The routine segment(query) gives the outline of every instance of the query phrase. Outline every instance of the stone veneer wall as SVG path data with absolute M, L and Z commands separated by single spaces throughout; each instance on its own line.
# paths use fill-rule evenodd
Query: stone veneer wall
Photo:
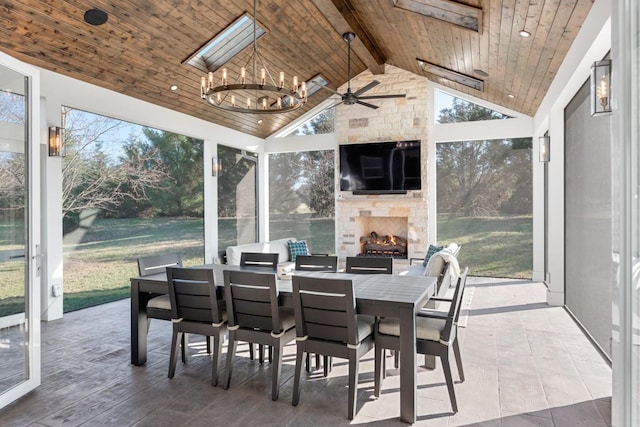
M 353 92 L 374 80 L 381 81 L 379 85 L 364 95 L 406 93 L 406 98 L 377 100 L 370 101 L 381 108 L 373 110 L 356 104 L 351 106 L 339 105 L 336 112 L 336 135 L 338 144 L 421 139 L 422 175 L 422 191 L 410 191 L 405 195 L 369 195 L 355 196 L 350 192 L 340 192 L 339 187 L 339 176 L 336 176 L 336 250 L 339 257 L 354 256 L 360 252 L 359 233 L 356 232 L 356 218 L 365 216 L 388 217 L 406 217 L 408 225 L 407 236 L 409 257 L 420 257 L 424 255 L 429 242 L 428 215 L 428 156 L 432 154 L 428 142 L 428 118 L 429 92 L 428 79 L 387 64 L 384 75 L 372 75 L 368 70 L 352 80 L 351 84 Z M 369 230 L 385 234 L 385 230 Z M 346 85 L 339 90 L 345 92 Z

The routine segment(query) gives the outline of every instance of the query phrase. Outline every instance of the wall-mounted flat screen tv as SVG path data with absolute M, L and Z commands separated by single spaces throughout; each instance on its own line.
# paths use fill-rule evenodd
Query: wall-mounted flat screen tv
M 420 141 L 415 139 L 410 141 L 375 142 L 369 143 L 345 144 L 339 146 L 340 166 L 340 191 L 352 191 L 356 193 L 404 193 L 408 190 L 421 190 L 421 168 Z

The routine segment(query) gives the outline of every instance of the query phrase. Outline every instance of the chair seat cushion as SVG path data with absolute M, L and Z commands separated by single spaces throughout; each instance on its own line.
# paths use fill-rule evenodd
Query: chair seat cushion
M 440 341 L 441 333 L 444 328 L 446 323 L 446 319 L 437 319 L 422 317 L 416 317 L 416 335 L 418 340 Z M 379 331 L 381 334 L 399 336 L 400 334 L 400 327 L 399 320 L 395 318 L 382 318 L 379 323 Z
M 365 315 L 356 315 L 357 324 L 358 330 L 358 340 L 361 341 L 373 333 L 375 321 L 375 319 L 373 316 Z
M 147 302 L 147 308 L 161 309 L 170 311 L 171 309 L 170 299 L 169 295 L 160 295 L 162 296 L 158 296 L 151 299 Z

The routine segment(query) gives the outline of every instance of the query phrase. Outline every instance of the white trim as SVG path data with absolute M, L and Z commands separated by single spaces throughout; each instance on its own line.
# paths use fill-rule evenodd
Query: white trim
M 313 118 L 324 110 L 330 107 L 339 102 L 336 98 L 330 97 L 317 105 L 317 106 L 293 121 L 276 132 L 267 137 L 265 140 L 267 143 L 275 139 L 281 138 L 285 138 L 289 134 L 302 125 L 308 121 Z
M 37 269 L 38 252 L 41 242 L 41 229 L 40 218 L 44 214 L 41 210 L 40 201 L 41 188 L 40 179 L 40 143 L 44 133 L 49 133 L 41 129 L 40 76 L 38 69 L 0 52 L 0 64 L 29 78 L 28 101 L 29 112 L 28 145 L 29 152 L 27 158 L 29 169 L 29 185 L 28 190 L 29 215 L 28 222 L 29 240 L 27 244 L 28 268 L 27 299 L 27 321 L 28 341 L 25 346 L 27 353 L 26 367 L 27 379 L 9 390 L 0 390 L 0 408 L 4 407 L 30 392 L 41 384 L 41 352 L 40 317 L 41 271 Z
M 453 96 L 489 109 L 515 118 L 525 118 L 530 116 L 525 114 L 491 102 L 481 99 L 469 94 L 463 93 L 451 88 L 443 86 L 438 83 L 431 81 L 429 82 L 433 90 L 438 90 Z M 432 93 L 433 103 L 435 107 L 435 93 Z M 435 121 L 435 114 L 432 116 L 435 124 L 438 125 Z

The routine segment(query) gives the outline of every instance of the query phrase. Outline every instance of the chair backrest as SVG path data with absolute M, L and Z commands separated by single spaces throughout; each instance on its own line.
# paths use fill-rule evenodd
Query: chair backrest
M 311 339 L 336 342 L 354 345 L 359 344 L 356 316 L 356 307 L 352 280 L 318 278 L 299 276 L 292 276 L 294 311 L 297 337 L 307 337 Z
M 215 324 L 222 322 L 222 292 L 215 286 L 213 270 L 206 268 L 186 268 L 168 267 L 166 271 L 173 319 L 181 319 L 185 321 Z
M 236 271 L 224 270 L 224 277 L 225 297 L 228 316 L 228 324 L 230 328 L 237 327 L 248 329 L 258 329 L 278 333 L 282 332 L 278 299 L 278 293 L 275 274 L 270 274 L 242 271 Z
M 275 271 L 277 267 L 279 254 L 275 253 L 269 253 L 247 252 L 242 252 L 241 255 L 240 266 L 246 266 L 266 268 L 271 269 Z
M 338 260 L 337 256 L 311 255 L 297 255 L 295 263 L 295 269 L 301 271 L 321 271 L 336 272 L 337 268 Z
M 180 254 L 166 254 L 164 255 L 160 255 L 144 257 L 140 257 L 137 259 L 139 274 L 141 276 L 146 276 L 165 272 L 167 267 L 181 267 L 183 266 Z
M 454 326 L 458 321 L 461 305 L 467 278 L 468 266 L 463 272 L 458 279 L 449 309 L 445 326 L 441 334 L 441 340 L 447 342 L 450 340 L 452 331 Z
M 365 274 L 393 274 L 393 257 L 346 257 L 346 273 Z

